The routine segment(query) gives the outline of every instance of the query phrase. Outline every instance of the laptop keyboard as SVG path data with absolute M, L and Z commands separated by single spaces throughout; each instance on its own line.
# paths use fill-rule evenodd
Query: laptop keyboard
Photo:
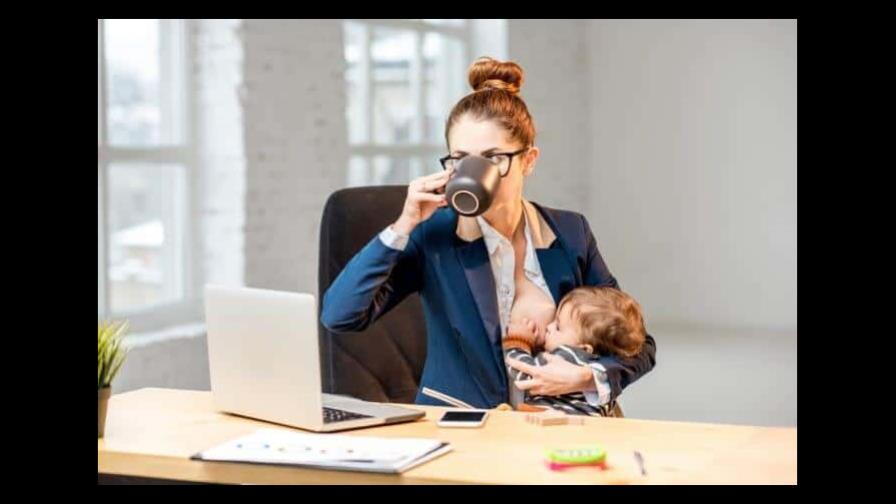
M 372 418 L 372 416 L 350 412 L 333 408 L 323 407 L 323 415 L 324 423 L 330 423 L 365 418 Z

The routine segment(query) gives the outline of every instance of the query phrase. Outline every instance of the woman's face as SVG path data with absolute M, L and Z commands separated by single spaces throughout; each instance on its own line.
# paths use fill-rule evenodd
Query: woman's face
M 448 139 L 451 156 L 475 155 L 484 156 L 499 152 L 514 152 L 524 147 L 520 142 L 510 139 L 507 130 L 494 121 L 488 120 L 477 120 L 468 115 L 463 115 L 453 126 L 449 132 Z M 500 180 L 499 186 L 491 206 L 485 216 L 522 198 L 523 180 L 532 173 L 539 154 L 538 148 L 534 146 L 526 152 L 513 156 L 507 175 Z

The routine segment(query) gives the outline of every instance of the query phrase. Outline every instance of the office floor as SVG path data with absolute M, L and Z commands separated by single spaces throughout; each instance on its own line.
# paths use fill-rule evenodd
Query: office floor
M 673 330 L 660 328 L 650 328 L 657 338 L 657 365 L 653 371 L 627 389 L 621 400 L 626 416 L 636 418 L 775 426 L 797 426 L 797 347 L 795 333 L 740 331 Z

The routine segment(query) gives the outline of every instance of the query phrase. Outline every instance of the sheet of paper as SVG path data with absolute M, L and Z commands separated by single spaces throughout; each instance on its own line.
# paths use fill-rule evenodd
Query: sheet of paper
M 234 461 L 279 464 L 301 465 L 379 471 L 401 471 L 426 455 L 445 447 L 441 440 L 414 438 L 389 438 L 303 433 L 273 429 L 261 429 L 251 434 L 222 444 L 199 453 L 197 457 L 205 460 Z

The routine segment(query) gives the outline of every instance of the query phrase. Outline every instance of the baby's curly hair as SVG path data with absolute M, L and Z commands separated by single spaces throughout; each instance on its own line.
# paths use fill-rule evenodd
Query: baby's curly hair
M 591 344 L 596 354 L 632 357 L 640 352 L 646 337 L 646 331 L 640 305 L 635 299 L 618 289 L 610 287 L 583 286 L 572 290 L 563 298 L 558 306 L 558 313 L 567 303 L 571 311 L 569 316 L 578 326 L 583 343 Z

